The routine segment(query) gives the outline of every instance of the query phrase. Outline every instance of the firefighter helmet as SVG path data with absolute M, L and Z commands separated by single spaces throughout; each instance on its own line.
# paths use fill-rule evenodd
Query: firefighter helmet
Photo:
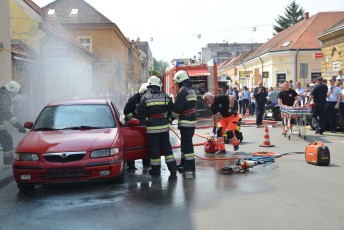
M 161 80 L 157 77 L 155 76 L 151 76 L 148 80 L 148 86 L 153 85 L 160 87 L 162 86 Z
M 144 94 L 147 90 L 148 83 L 144 83 L 140 86 L 139 91 L 139 93 L 142 94 Z
M 4 85 L 7 90 L 8 91 L 14 93 L 19 93 L 21 88 L 20 84 L 15 81 L 12 81 L 8 82 Z
M 179 70 L 174 76 L 174 80 L 176 83 L 180 83 L 185 80 L 188 79 L 189 79 L 189 77 L 186 71 L 182 70 Z

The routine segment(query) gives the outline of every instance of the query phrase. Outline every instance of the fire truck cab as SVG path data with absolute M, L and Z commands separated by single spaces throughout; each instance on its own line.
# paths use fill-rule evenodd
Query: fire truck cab
M 197 116 L 208 116 L 212 113 L 203 99 L 203 95 L 208 91 L 216 95 L 218 94 L 218 84 L 216 64 L 215 60 L 212 60 L 205 64 L 198 63 L 195 59 L 182 58 L 180 59 L 173 59 L 171 63 L 171 67 L 168 67 L 165 72 L 163 80 L 164 84 L 164 91 L 175 101 L 177 94 L 179 89 L 178 86 L 174 81 L 174 75 L 177 71 L 182 70 L 186 71 L 191 79 L 193 84 L 193 87 L 196 93 L 197 97 L 197 101 L 196 108 Z

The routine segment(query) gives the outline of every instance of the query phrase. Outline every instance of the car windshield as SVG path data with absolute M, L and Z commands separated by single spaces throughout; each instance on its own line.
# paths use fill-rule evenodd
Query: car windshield
M 34 129 L 36 131 L 47 131 L 51 130 L 72 129 L 91 129 L 112 128 L 116 127 L 116 124 L 110 108 L 108 105 L 89 104 L 85 105 L 70 105 L 52 106 L 44 108 L 44 109 L 39 116 L 35 124 Z

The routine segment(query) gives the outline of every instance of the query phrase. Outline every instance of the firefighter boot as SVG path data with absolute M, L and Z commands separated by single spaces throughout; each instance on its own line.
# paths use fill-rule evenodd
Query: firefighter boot
M 127 164 L 129 172 L 130 171 L 134 171 L 138 169 L 135 167 L 135 161 L 128 161 Z
M 152 165 L 150 171 L 149 169 L 149 174 L 153 176 L 160 176 L 161 172 L 160 169 L 160 165 Z
M 143 167 L 150 167 L 150 158 L 144 158 L 143 160 L 142 158 Z
M 216 138 L 218 139 L 218 148 L 220 150 L 215 153 L 217 154 L 225 154 L 226 152 L 225 148 L 224 137 L 220 137 Z
M 175 175 L 177 171 L 177 167 L 176 162 L 177 161 L 174 160 L 166 162 L 167 166 L 168 166 L 168 170 L 169 170 L 171 175 L 175 174 L 173 175 Z
M 177 166 L 179 172 L 183 172 L 184 170 L 185 160 L 186 159 L 182 156 L 180 164 L 178 165 Z
M 14 160 L 13 156 L 13 152 L 11 149 L 10 151 L 4 152 L 3 153 L 3 161 L 4 165 L 11 165 L 13 162 L 13 158 Z

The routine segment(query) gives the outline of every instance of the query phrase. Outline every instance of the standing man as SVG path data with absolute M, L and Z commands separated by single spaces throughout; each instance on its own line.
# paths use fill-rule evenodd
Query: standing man
M 247 87 L 248 86 L 244 86 L 243 88 L 242 97 L 243 98 L 242 101 L 243 108 L 242 113 L 242 115 L 245 115 L 246 113 L 247 108 L 249 108 L 250 100 L 250 92 Z
M 300 106 L 303 106 L 305 104 L 306 90 L 302 87 L 301 86 L 301 82 L 298 81 L 296 84 L 296 86 L 295 90 L 298 95 L 297 99 L 299 103 Z
M 170 172 L 171 176 L 175 176 L 177 168 L 170 141 L 169 131 L 170 127 L 169 120 L 173 107 L 173 103 L 168 95 L 160 91 L 162 85 L 161 80 L 155 76 L 151 76 L 148 80 L 148 87 L 147 85 L 148 92 L 142 96 L 140 103 L 137 108 L 137 113 L 138 117 L 142 120 L 146 120 L 147 128 L 147 139 L 148 145 L 150 152 L 150 160 L 151 168 L 148 173 L 153 176 L 159 176 L 161 173 L 161 165 L 160 148 L 165 156 L 165 161 Z
M 6 129 L 4 122 L 6 121 L 16 128 L 21 133 L 26 133 L 26 130 L 23 126 L 14 116 L 11 111 L 12 98 L 20 93 L 21 86 L 15 81 L 10 81 L 0 88 L 0 143 L 3 149 L 3 161 L 4 165 L 11 165 L 13 160 L 14 155 L 13 146 L 13 139 Z
M 235 131 L 238 123 L 239 118 L 238 109 L 238 103 L 235 99 L 234 95 L 223 95 L 215 96 L 208 92 L 204 94 L 203 98 L 211 108 L 213 115 L 213 122 L 214 126 L 213 130 L 214 134 L 217 128 L 217 135 L 219 150 L 217 154 L 226 154 L 224 139 L 223 135 L 226 131 L 228 138 L 232 143 L 234 150 L 235 151 L 239 149 L 239 142 L 235 135 Z M 219 112 L 222 116 L 218 124 L 218 114 Z
M 136 113 L 136 108 L 137 106 L 140 102 L 142 95 L 146 93 L 147 91 L 147 89 L 148 83 L 143 83 L 140 87 L 138 92 L 137 92 L 132 96 L 130 97 L 125 105 L 123 112 L 123 113 L 125 116 L 125 123 L 127 124 L 131 118 L 138 118 L 137 114 Z M 135 161 L 128 161 L 127 164 L 129 170 L 134 170 L 138 169 L 135 167 Z M 143 166 L 146 167 L 150 166 L 150 159 L 148 158 L 146 159 L 142 159 Z
M 297 101 L 297 97 L 298 95 L 294 89 L 291 89 L 288 81 L 287 81 L 282 85 L 282 89 L 279 93 L 277 97 L 278 99 L 278 104 L 280 109 L 284 108 L 285 107 L 290 107 L 294 105 Z M 287 133 L 288 129 L 286 128 L 289 126 L 291 130 L 292 128 L 292 124 L 295 120 L 295 117 L 291 116 L 289 120 L 288 118 L 284 124 L 285 128 L 283 131 L 284 134 Z M 283 114 L 282 117 L 284 117 Z M 290 125 L 289 123 L 290 120 Z
M 266 98 L 268 94 L 266 89 L 263 85 L 262 81 L 259 81 L 258 83 L 258 87 L 255 88 L 254 92 L 254 96 L 256 100 L 256 122 L 257 128 L 263 127 L 262 125 L 264 110 L 265 110 Z
M 326 112 L 326 100 L 328 89 L 328 88 L 324 83 L 323 85 L 323 80 L 322 76 L 317 78 L 317 83 L 314 87 L 310 93 L 310 96 L 306 106 L 310 106 L 310 101 L 311 103 L 313 98 L 312 112 L 312 116 L 311 114 L 312 119 L 312 123 L 315 128 L 316 126 L 316 130 L 315 133 L 318 134 L 318 133 L 322 135 L 324 131 L 325 126 Z
M 329 129 L 332 133 L 336 133 L 337 123 L 336 124 L 337 112 L 338 108 L 339 110 L 339 106 L 341 99 L 341 89 L 335 85 L 335 79 L 331 79 L 330 82 L 330 86 L 328 90 L 327 96 L 326 111 L 328 115 L 329 127 L 330 125 Z
M 195 172 L 195 163 L 193 142 L 192 140 L 195 130 L 197 122 L 196 111 L 196 107 L 197 97 L 195 92 L 192 87 L 192 83 L 186 71 L 181 70 L 176 73 L 174 77 L 174 81 L 178 84 L 179 89 L 173 109 L 172 114 L 172 120 L 179 118 L 178 123 L 178 129 L 180 130 L 181 138 L 181 163 L 178 165 L 179 171 L 186 171 Z

